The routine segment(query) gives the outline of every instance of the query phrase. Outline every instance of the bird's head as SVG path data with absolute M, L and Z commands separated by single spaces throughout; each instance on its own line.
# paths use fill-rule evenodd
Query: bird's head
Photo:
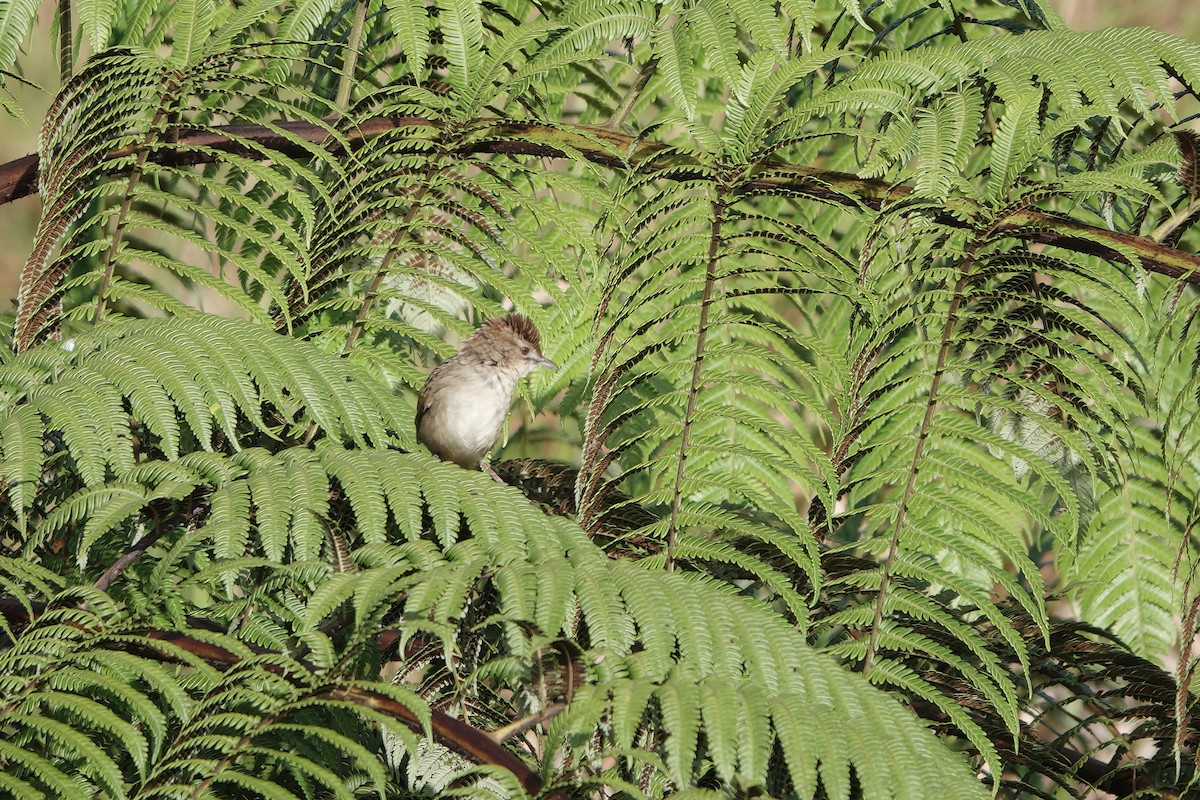
M 472 351 L 482 359 L 519 377 L 525 376 L 538 367 L 557 368 L 555 363 L 542 355 L 540 347 L 540 333 L 532 321 L 526 316 L 513 313 L 503 317 L 488 319 L 480 327 L 463 345 L 463 352 Z

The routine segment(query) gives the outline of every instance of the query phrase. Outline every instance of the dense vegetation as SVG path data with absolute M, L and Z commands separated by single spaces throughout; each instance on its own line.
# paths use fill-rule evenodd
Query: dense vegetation
M 23 81 L 21 48 L 56 48 L 61 77 L 31 158 L 0 166 L 0 203 L 37 192 L 43 208 L 14 309 L 0 322 L 0 796 L 26 798 L 766 795 L 809 798 L 1182 797 L 1197 786 L 1197 678 L 1200 338 L 1200 137 L 1193 132 L 1200 45 L 1146 29 L 1070 32 L 1042 0 L 345 0 L 58 0 L 51 43 L 35 28 L 38 0 L 15 0 L 0 10 L 0 73 L 9 89 Z M 429 367 L 483 319 L 510 308 L 532 315 L 559 370 L 530 380 L 512 438 L 493 461 L 509 485 L 437 461 L 414 443 L 413 401 Z

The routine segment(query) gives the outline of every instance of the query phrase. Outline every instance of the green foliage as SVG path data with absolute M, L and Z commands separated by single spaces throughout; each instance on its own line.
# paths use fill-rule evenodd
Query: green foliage
M 948 2 L 825 0 L 215 2 L 90 0 L 72 5 L 75 47 L 37 139 L 42 210 L 0 360 L 0 793 L 17 797 L 281 797 L 754 795 L 852 798 L 1125 796 L 1195 784 L 1199 477 L 1196 136 L 1187 128 L 1200 84 L 1200 46 L 1153 30 L 1069 31 L 1040 0 Z M 533 316 L 559 372 L 530 382 L 520 430 L 495 463 L 511 486 L 436 461 L 415 446 L 412 401 L 428 367 L 485 318 L 512 308 Z M 37 13 L 20 2 L 0 17 L 0 77 L 12 78 Z
M 453 647 L 461 623 L 471 619 L 486 651 L 460 654 L 473 671 L 519 688 L 545 642 L 568 634 L 587 647 L 581 655 L 587 689 L 546 734 L 549 752 L 573 752 L 589 741 L 598 714 L 627 734 L 610 745 L 633 773 L 653 767 L 678 786 L 701 777 L 709 758 L 722 776 L 766 782 L 773 749 L 780 750 L 797 791 L 811 796 L 819 772 L 826 787 L 848 786 L 850 764 L 863 785 L 892 786 L 901 778 L 901 763 L 929 764 L 928 786 L 971 792 L 970 771 L 899 705 L 808 647 L 803 636 L 759 602 L 737 596 L 700 576 L 673 575 L 606 558 L 575 525 L 547 519 L 512 490 L 423 456 L 361 448 L 318 448 L 307 472 L 290 469 L 307 449 L 224 459 L 227 468 L 188 500 L 209 505 L 206 524 L 193 531 L 187 522 L 160 522 L 159 563 L 136 566 L 114 597 L 85 592 L 90 613 L 71 609 L 73 598 L 51 593 L 44 602 L 64 610 L 44 613 L 13 640 L 1 672 L 11 682 L 6 719 L 16 743 L 42 741 L 48 750 L 22 751 L 12 778 L 60 792 L 55 763 L 88 762 L 91 790 L 121 794 L 125 785 L 162 788 L 167 795 L 192 780 L 252 786 L 272 769 L 329 785 L 329 766 L 310 759 L 330 749 L 369 770 L 377 788 L 386 782 L 363 748 L 372 746 L 366 732 L 347 737 L 355 714 L 404 732 L 393 719 L 353 704 L 335 703 L 343 686 L 416 703 L 407 693 L 355 677 L 384 631 L 397 624 L 403 641 L 424 637 L 439 648 Z M 348 571 L 333 572 L 314 554 L 272 559 L 265 528 L 278 512 L 262 494 L 230 519 L 254 526 L 259 537 L 242 537 L 236 549 L 209 528 L 225 526 L 227 489 L 279 464 L 269 491 L 294 500 L 327 473 L 337 480 L 365 538 Z M 55 527 L 74 553 L 102 549 L 114 532 L 94 533 L 98 511 Z M 663 760 L 629 748 L 651 705 L 669 722 Z M 161 619 L 170 608 L 190 607 L 188 642 L 119 613 L 117 603 Z M 255 591 L 291 597 L 287 608 L 268 613 L 221 589 L 234 576 Z M 73 719 L 76 729 L 116 734 L 131 763 L 118 765 L 84 735 L 66 733 Z M 89 696 L 99 685 L 122 687 L 109 698 L 136 715 L 125 721 Z M 858 763 L 851 742 L 893 750 L 889 761 Z M 182 482 L 182 470 L 161 462 L 139 472 L 153 479 L 169 471 Z M 203 670 L 200 676 L 161 667 L 157 657 Z M 204 664 L 215 652 L 237 664 L 223 672 Z M 236 636 L 210 633 L 204 621 L 224 627 L 239 619 Z M 755 713 L 729 718 L 726 699 Z M 175 584 L 183 561 L 191 561 L 192 577 Z M 307 652 L 305 663 L 274 653 L 297 651 Z M 329 486 L 312 494 L 313 502 L 328 502 Z M 163 748 L 166 730 L 178 731 L 171 749 Z M 127 685 L 133 675 L 144 673 L 147 685 Z M 185 598 L 200 591 L 209 599 L 200 605 Z M 32 579 L 18 584 L 26 597 L 33 593 Z M 697 736 L 702 718 L 710 726 L 702 742 Z M 9 565 L 18 580 L 26 566 Z M 210 477 L 220 462 L 207 459 Z M 311 747 L 292 736 L 314 737 Z M 151 650 L 155 658 L 125 652 Z M 173 753 L 192 751 L 185 763 Z M 666 605 L 679 613 L 655 614 Z

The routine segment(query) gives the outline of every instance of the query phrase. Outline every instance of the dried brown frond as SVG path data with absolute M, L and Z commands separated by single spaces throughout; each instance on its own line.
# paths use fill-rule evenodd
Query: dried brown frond
M 1189 130 L 1177 130 L 1173 132 L 1180 150 L 1181 160 L 1179 168 L 1179 180 L 1192 198 L 1200 197 L 1200 134 Z

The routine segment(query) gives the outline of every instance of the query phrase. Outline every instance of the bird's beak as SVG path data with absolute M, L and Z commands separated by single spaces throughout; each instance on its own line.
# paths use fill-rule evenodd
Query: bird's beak
M 557 370 L 558 366 L 555 362 L 543 356 L 536 361 L 536 366 L 542 366 L 547 368 L 551 370 Z

